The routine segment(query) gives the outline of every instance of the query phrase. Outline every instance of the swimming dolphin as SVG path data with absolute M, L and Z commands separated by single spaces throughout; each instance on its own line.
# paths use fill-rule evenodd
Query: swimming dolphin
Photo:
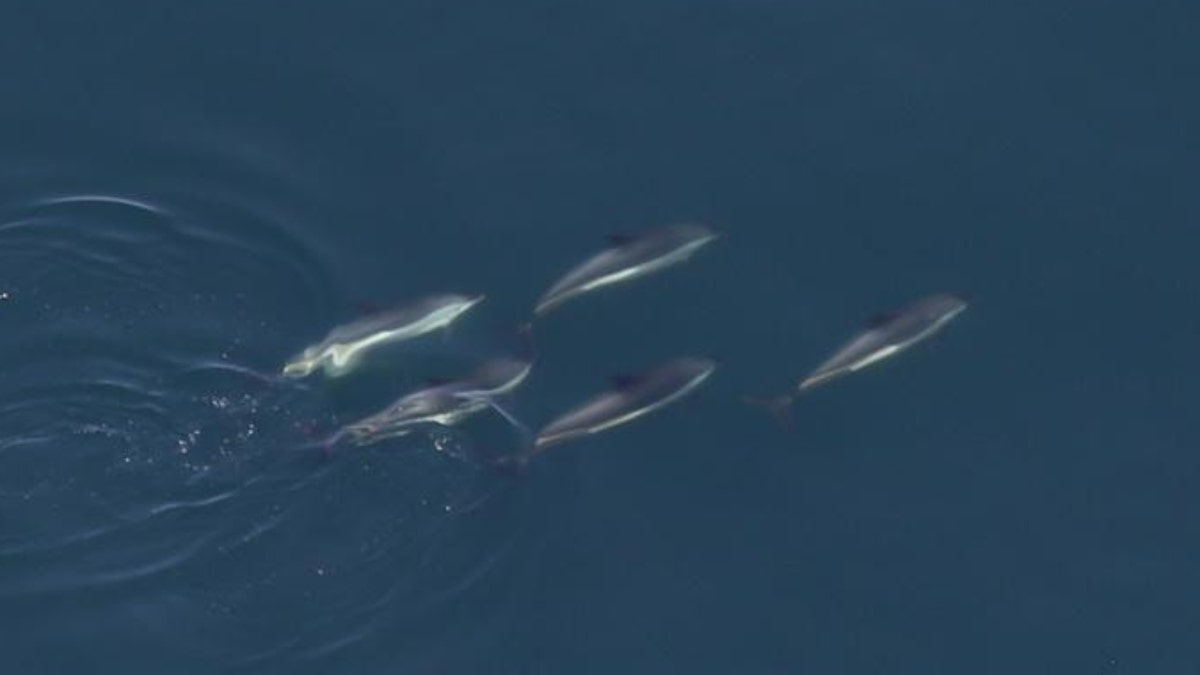
M 846 343 L 811 373 L 797 384 L 793 392 L 770 399 L 747 398 L 751 402 L 763 405 L 777 414 L 784 414 L 796 395 L 840 376 L 857 371 L 894 355 L 933 335 L 947 323 L 967 308 L 970 298 L 965 294 L 943 293 L 925 297 L 895 311 L 878 315 L 869 320 L 867 328 Z
M 496 399 L 513 391 L 526 379 L 532 368 L 532 361 L 516 358 L 498 358 L 486 362 L 472 375 L 463 379 L 427 387 L 403 396 L 380 412 L 348 425 L 335 434 L 331 442 L 347 437 L 359 446 L 412 432 L 418 425 L 434 424 L 450 426 L 490 407 L 519 428 L 524 427 L 498 404 Z
M 449 325 L 462 314 L 484 299 L 484 295 L 470 296 L 454 294 L 441 294 L 427 296 L 398 309 L 382 312 L 333 329 L 320 343 L 307 348 L 283 366 L 282 375 L 295 378 L 304 377 L 323 367 L 326 375 L 332 377 L 340 376 L 354 368 L 365 352 L 381 344 L 411 339 Z
M 518 460 L 522 463 L 535 454 L 553 445 L 615 427 L 643 416 L 677 400 L 695 389 L 715 371 L 716 361 L 700 357 L 680 357 L 668 361 L 635 377 L 618 379 L 616 388 L 593 398 L 553 420 L 538 432 L 532 447 Z
M 569 299 L 589 291 L 643 276 L 686 260 L 698 249 L 717 238 L 718 234 L 707 226 L 691 223 L 679 223 L 647 231 L 634 236 L 611 237 L 613 246 L 598 253 L 571 270 L 554 284 L 539 300 L 534 311 L 535 316 L 541 316 Z

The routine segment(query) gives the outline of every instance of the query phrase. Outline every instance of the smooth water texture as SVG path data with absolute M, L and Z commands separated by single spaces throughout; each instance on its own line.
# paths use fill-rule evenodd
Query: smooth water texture
M 1200 428 L 1196 415 L 1198 172 L 1195 13 L 1187 4 L 655 0 L 606 2 L 86 3 L 79 0 L 0 7 L 0 673 L 575 673 L 1192 673 L 1200 669 L 1197 545 Z M 625 286 L 574 299 L 535 324 L 536 366 L 510 405 L 533 428 L 609 386 L 606 379 L 690 353 L 719 359 L 717 373 L 687 397 L 634 423 L 545 452 L 522 474 L 498 472 L 479 459 L 522 441 L 495 414 L 362 447 L 322 448 L 322 438 L 433 378 L 455 377 L 516 348 L 512 333 L 550 283 L 617 234 L 684 220 L 708 223 L 723 235 L 683 264 Z M 973 305 L 927 344 L 798 398 L 790 433 L 741 398 L 784 392 L 876 314 L 943 290 L 972 292 Z M 387 349 L 345 378 L 279 378 L 283 362 L 339 324 L 435 291 L 489 296 L 449 332 Z

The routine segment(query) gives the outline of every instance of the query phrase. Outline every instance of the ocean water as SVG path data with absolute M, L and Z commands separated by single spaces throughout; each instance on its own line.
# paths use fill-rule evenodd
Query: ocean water
M 740 673 L 1198 673 L 1200 473 L 1197 228 L 1200 223 L 1196 11 L 1186 3 L 701 0 L 558 2 L 139 3 L 67 1 L 0 5 L 0 674 L 96 673 Z M 498 473 L 471 458 L 517 441 L 495 418 L 325 454 L 313 441 L 433 377 L 453 376 L 512 346 L 511 331 L 553 279 L 604 245 L 605 237 L 681 220 L 709 222 L 723 237 L 680 267 L 567 304 L 536 325 L 537 365 L 510 405 L 533 428 L 607 385 L 607 379 L 685 353 L 718 357 L 718 372 L 691 396 L 632 424 L 549 451 L 520 476 Z M 741 396 L 784 391 L 875 314 L 939 290 L 972 292 L 972 307 L 934 339 L 900 357 L 801 397 L 787 432 Z M 389 351 L 346 378 L 285 381 L 273 376 L 286 359 L 339 323 L 438 290 L 488 294 L 451 332 Z

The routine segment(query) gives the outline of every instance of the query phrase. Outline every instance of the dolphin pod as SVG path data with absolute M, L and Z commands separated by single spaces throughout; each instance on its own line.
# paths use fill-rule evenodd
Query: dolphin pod
M 513 357 L 492 359 L 462 379 L 433 384 L 404 395 L 380 411 L 342 427 L 331 438 L 332 444 L 345 440 L 355 445 L 368 445 L 431 425 L 452 427 L 490 408 L 523 432 L 520 448 L 492 462 L 497 466 L 523 466 L 547 448 L 608 431 L 655 412 L 695 391 L 716 372 L 717 362 L 705 356 L 678 356 L 664 361 L 634 377 L 615 378 L 614 386 L 567 410 L 532 433 L 499 402 L 526 381 L 533 367 L 533 360 Z M 767 398 L 745 397 L 749 402 L 761 405 L 784 419 L 797 395 L 889 358 L 934 335 L 968 307 L 969 299 L 965 294 L 941 293 L 923 297 L 897 310 L 873 317 L 868 324 L 783 395 Z M 539 319 L 568 301 L 602 288 L 633 281 L 683 262 L 720 236 L 714 229 L 699 223 L 676 223 L 630 236 L 613 237 L 610 246 L 575 266 L 548 288 L 533 306 L 533 318 Z M 338 377 L 357 367 L 371 349 L 384 344 L 408 340 L 448 326 L 485 297 L 439 293 L 334 329 L 320 342 L 305 349 L 282 367 L 285 377 L 304 377 L 322 368 L 328 377 Z

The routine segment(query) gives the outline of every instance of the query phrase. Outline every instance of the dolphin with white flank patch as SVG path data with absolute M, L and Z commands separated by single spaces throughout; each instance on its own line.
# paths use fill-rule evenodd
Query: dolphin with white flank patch
M 700 357 L 679 357 L 666 362 L 635 377 L 618 378 L 616 389 L 598 395 L 555 419 L 540 430 L 531 448 L 514 458 L 521 465 L 534 455 L 553 445 L 599 432 L 627 423 L 661 408 L 693 391 L 713 373 L 716 367 L 716 361 Z
M 930 337 L 968 307 L 969 297 L 965 294 L 943 293 L 925 297 L 896 311 L 878 315 L 869 320 L 867 328 L 846 343 L 811 373 L 797 384 L 793 391 L 778 397 L 766 399 L 747 397 L 748 401 L 764 406 L 781 417 L 785 414 L 796 395 L 836 378 L 859 370 L 893 356 Z
M 598 253 L 571 270 L 554 284 L 539 300 L 535 309 L 535 316 L 541 316 L 568 300 L 587 292 L 615 284 L 635 279 L 684 261 L 704 245 L 720 236 L 707 226 L 691 223 L 679 223 L 647 231 L 637 235 L 611 237 L 613 246 Z
M 522 425 L 498 405 L 496 399 L 512 392 L 526 379 L 532 368 L 532 361 L 515 358 L 498 358 L 486 362 L 472 375 L 463 379 L 427 387 L 403 396 L 380 412 L 348 425 L 336 433 L 331 443 L 348 436 L 356 445 L 365 445 L 412 432 L 417 426 L 431 424 L 450 426 L 491 407 L 520 429 Z
M 472 307 L 484 299 L 484 295 L 470 296 L 454 294 L 440 294 L 425 297 L 398 309 L 382 312 L 333 329 L 323 341 L 308 348 L 285 364 L 282 370 L 283 376 L 297 378 L 306 376 L 322 367 L 326 375 L 332 377 L 343 375 L 353 369 L 368 350 L 386 343 L 408 340 L 447 326 Z

